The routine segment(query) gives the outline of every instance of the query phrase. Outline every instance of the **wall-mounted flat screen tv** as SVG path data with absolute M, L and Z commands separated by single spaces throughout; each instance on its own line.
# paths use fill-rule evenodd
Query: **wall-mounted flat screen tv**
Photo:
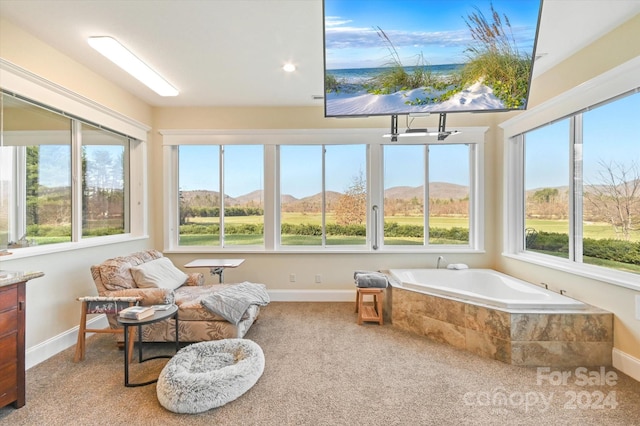
M 483 112 L 518 110 L 526 109 L 542 4 L 542 0 L 323 0 L 324 34 L 325 117 L 393 115 L 420 113 Z

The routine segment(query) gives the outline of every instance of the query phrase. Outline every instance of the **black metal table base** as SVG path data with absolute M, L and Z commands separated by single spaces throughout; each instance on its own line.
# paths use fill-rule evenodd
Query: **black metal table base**
M 173 355 L 159 355 L 143 359 L 143 352 L 142 348 L 143 344 L 142 333 L 142 326 L 151 322 L 146 322 L 143 324 L 128 324 L 126 323 L 122 324 L 124 328 L 124 359 L 125 357 L 124 366 L 124 383 L 125 387 L 134 387 L 145 386 L 157 382 L 157 378 L 149 381 L 136 383 L 130 383 L 129 380 L 129 332 L 128 327 L 138 327 L 138 362 L 139 364 L 150 360 L 164 358 L 172 358 Z M 174 314 L 175 328 L 175 338 L 176 354 L 179 350 L 179 332 L 177 310 Z

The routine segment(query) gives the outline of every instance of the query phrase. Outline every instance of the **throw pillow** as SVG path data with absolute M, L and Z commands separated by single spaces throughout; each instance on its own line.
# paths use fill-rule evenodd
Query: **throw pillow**
M 134 283 L 131 276 L 130 271 L 131 264 L 122 257 L 111 259 L 104 262 L 99 266 L 100 278 L 105 288 L 111 291 L 130 289 L 134 287 Z
M 176 268 L 168 258 L 163 257 L 142 264 L 135 267 L 131 267 L 130 271 L 138 288 L 161 288 L 173 290 L 184 284 L 188 278 L 187 274 Z

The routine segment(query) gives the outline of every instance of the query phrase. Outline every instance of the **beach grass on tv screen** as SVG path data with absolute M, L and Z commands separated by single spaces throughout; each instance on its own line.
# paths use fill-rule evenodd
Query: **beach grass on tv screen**
M 325 57 L 340 57 L 345 47 L 351 49 L 353 58 L 366 57 L 368 66 L 364 69 L 362 59 L 349 64 L 343 60 L 339 69 L 328 62 L 325 69 L 325 113 L 329 116 L 385 115 L 423 112 L 440 113 L 453 112 L 524 109 L 527 102 L 535 41 L 534 34 L 525 42 L 513 35 L 523 28 L 512 28 L 510 18 L 489 2 L 489 9 L 483 12 L 479 5 L 472 12 L 463 8 L 456 11 L 459 18 L 446 24 L 457 31 L 468 31 L 467 44 L 454 47 L 442 40 L 443 51 L 414 54 L 415 63 L 402 63 L 410 57 L 406 55 L 407 35 L 399 37 L 404 31 L 393 23 L 367 5 L 362 11 L 367 20 L 375 18 L 392 26 L 387 28 L 382 24 L 373 23 L 371 27 L 375 32 L 382 51 L 386 50 L 387 55 L 382 55 L 368 45 L 360 46 L 356 41 L 344 41 L 340 36 L 339 26 L 333 26 L 331 31 L 325 30 Z M 532 8 L 525 26 L 536 27 L 539 16 Z M 454 2 L 442 2 L 436 7 L 453 10 L 459 6 Z M 325 10 L 325 19 L 331 20 L 331 8 Z M 434 55 L 442 62 L 437 65 L 432 65 Z M 363 29 L 360 35 L 365 40 L 369 34 Z M 432 27 L 425 20 L 424 33 Z M 420 36 L 416 36 L 415 46 L 421 45 Z M 371 51 L 377 52 L 369 58 Z M 438 68 L 447 67 L 446 72 Z M 376 60 L 378 67 L 372 67 Z M 450 50 L 456 49 L 455 56 Z

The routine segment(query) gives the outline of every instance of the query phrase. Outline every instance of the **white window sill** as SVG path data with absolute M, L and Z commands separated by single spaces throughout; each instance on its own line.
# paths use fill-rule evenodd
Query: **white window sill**
M 486 250 L 474 249 L 468 247 L 460 248 L 453 248 L 450 246 L 442 247 L 416 248 L 385 248 L 377 250 L 373 250 L 369 248 L 354 248 L 338 247 L 322 248 L 305 246 L 280 248 L 273 250 L 268 250 L 263 248 L 247 247 L 219 248 L 220 247 L 181 247 L 169 249 L 164 249 L 162 253 L 175 254 L 183 254 L 187 253 L 194 254 L 202 253 L 223 254 L 241 253 L 252 254 L 364 254 L 454 254 L 484 254 Z
M 139 240 L 148 239 L 148 236 L 133 236 L 130 234 L 88 238 L 77 242 L 59 243 L 27 247 L 16 249 L 7 249 L 10 255 L 2 256 L 2 261 L 7 261 L 32 257 L 48 254 L 56 253 L 79 250 L 87 248 L 134 241 Z
M 613 270 L 608 269 L 592 265 L 574 262 L 556 258 L 546 255 L 531 253 L 521 253 L 517 254 L 507 253 L 502 253 L 504 257 L 529 263 L 569 273 L 587 278 L 604 282 L 610 284 L 616 285 L 637 291 L 640 291 L 640 276 L 637 274 Z

